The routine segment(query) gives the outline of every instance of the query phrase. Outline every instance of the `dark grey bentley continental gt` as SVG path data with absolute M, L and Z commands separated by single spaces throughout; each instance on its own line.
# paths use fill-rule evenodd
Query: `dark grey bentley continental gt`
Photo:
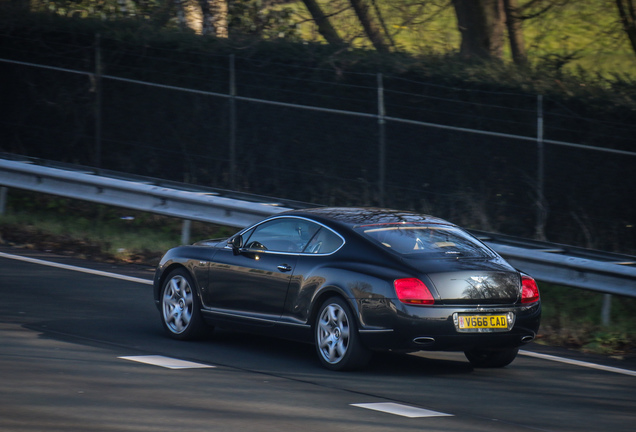
M 408 352 L 424 350 L 441 351 L 463 351 L 474 367 L 504 367 L 514 360 L 520 346 L 534 339 L 540 324 L 541 307 L 538 286 L 531 277 L 516 270 L 491 249 L 457 226 L 439 218 L 403 211 L 369 208 L 317 208 L 284 212 L 265 219 L 227 239 L 202 241 L 190 246 L 177 247 L 168 251 L 159 264 L 154 281 L 154 298 L 167 334 L 176 339 L 192 339 L 200 336 L 212 326 L 228 327 L 314 343 L 319 360 L 327 369 L 340 370 L 360 368 L 368 362 L 373 351 L 384 350 Z

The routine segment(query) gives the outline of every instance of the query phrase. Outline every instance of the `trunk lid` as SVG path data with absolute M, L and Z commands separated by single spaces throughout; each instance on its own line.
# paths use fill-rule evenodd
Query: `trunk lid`
M 431 273 L 427 274 L 439 296 L 442 304 L 486 305 L 501 304 L 513 304 L 519 300 L 521 289 L 521 283 L 519 273 L 511 271 L 496 271 L 475 269 L 449 272 Z
M 428 285 L 430 282 L 439 295 L 437 303 L 451 305 L 474 305 L 513 304 L 520 300 L 521 292 L 521 278 L 518 272 L 499 256 L 488 259 L 474 259 L 466 258 L 433 260 L 429 259 L 402 259 L 420 275 L 422 280 Z

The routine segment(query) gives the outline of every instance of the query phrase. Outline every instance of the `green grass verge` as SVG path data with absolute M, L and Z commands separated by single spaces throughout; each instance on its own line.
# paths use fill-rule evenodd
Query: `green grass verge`
M 132 262 L 149 265 L 155 265 L 166 250 L 181 243 L 183 220 L 68 199 L 48 196 L 20 191 L 10 193 L 6 214 L 0 217 L 0 241 L 5 244 L 22 247 L 60 252 L 98 260 Z M 191 242 L 208 238 L 226 237 L 234 233 L 236 229 L 209 224 L 192 222 L 190 238 Z

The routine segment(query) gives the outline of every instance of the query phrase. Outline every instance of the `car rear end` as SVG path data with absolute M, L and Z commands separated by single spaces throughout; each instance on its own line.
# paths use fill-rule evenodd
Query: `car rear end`
M 370 331 L 362 335 L 372 348 L 407 350 L 450 350 L 469 351 L 477 349 L 514 348 L 529 342 L 535 338 L 540 324 L 541 306 L 537 285 L 531 277 L 515 270 L 493 251 L 461 229 L 449 224 L 387 223 L 357 226 L 356 230 L 392 253 L 400 256 L 406 270 L 392 281 L 394 296 L 389 296 L 373 308 L 362 305 L 362 317 L 370 330 L 386 321 L 390 310 L 393 318 L 390 331 Z

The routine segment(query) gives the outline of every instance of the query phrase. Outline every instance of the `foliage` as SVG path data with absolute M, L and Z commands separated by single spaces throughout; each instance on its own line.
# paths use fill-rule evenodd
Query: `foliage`
M 282 38 L 293 41 L 300 41 L 300 36 L 298 32 L 298 27 L 293 15 L 293 10 L 289 7 L 275 7 L 275 1 L 271 0 L 233 0 L 229 6 L 229 14 L 230 16 L 229 25 L 231 32 L 261 37 L 265 39 L 271 39 Z
M 545 2 L 532 2 L 520 1 L 520 4 L 538 3 L 539 7 L 532 8 L 523 14 L 532 18 L 523 21 L 524 35 L 531 65 L 542 70 L 562 70 L 569 75 L 577 75 L 580 70 L 610 78 L 613 73 L 625 74 L 634 78 L 636 71 L 636 56 L 630 47 L 628 39 L 621 28 L 614 0 L 579 0 L 550 2 L 556 4 L 543 13 L 536 14 L 545 7 Z M 377 0 L 379 9 L 386 22 L 397 51 L 426 56 L 433 54 L 452 56 L 459 51 L 460 36 L 454 11 L 450 1 L 438 0 L 424 2 L 417 0 Z M 331 1 L 321 1 L 324 11 L 330 14 L 332 22 L 346 41 L 355 47 L 370 47 L 369 41 L 361 37 L 361 30 L 345 0 Z M 289 4 L 303 20 L 299 27 L 305 40 L 314 41 L 322 40 L 315 29 L 315 24 L 309 20 L 301 1 Z M 506 58 L 510 58 L 509 49 L 506 45 Z
M 582 347 L 586 351 L 603 354 L 611 354 L 613 355 L 633 352 L 636 345 L 636 333 L 620 329 L 601 329 L 591 334 L 590 341 Z
M 66 17 L 85 18 L 96 18 L 106 20 L 111 20 L 128 17 L 146 20 L 157 19 L 160 12 L 170 10 L 169 3 L 159 0 L 127 1 L 121 1 L 113 0 L 109 1 L 91 0 L 34 0 L 31 4 L 32 10 L 36 11 L 49 12 Z
M 32 10 L 52 13 L 71 18 L 88 18 L 112 21 L 126 19 L 159 28 L 163 27 L 175 30 L 178 26 L 175 6 L 172 1 L 152 0 L 137 1 L 127 0 L 36 0 L 32 4 Z M 234 0 L 229 3 L 228 13 L 229 17 L 229 26 L 234 35 L 249 35 L 266 39 L 284 38 L 299 41 L 298 27 L 295 21 L 292 8 L 285 6 L 280 6 L 276 0 Z
M 633 77 L 636 73 L 636 58 L 621 24 L 614 0 L 576 0 L 578 1 L 520 2 L 522 6 L 526 3 L 537 6 L 524 11 L 523 29 L 528 55 L 533 66 L 543 70 L 562 70 L 575 75 L 582 71 L 610 78 L 614 73 Z M 460 41 L 454 10 L 449 0 L 420 1 L 416 0 L 375 0 L 372 4 L 377 7 L 376 16 L 381 17 L 395 51 L 427 56 L 431 54 L 452 55 L 458 52 Z M 250 35 L 270 39 L 281 38 L 314 42 L 324 42 L 302 1 L 272 0 L 229 0 L 229 26 L 234 35 Z M 34 0 L 31 4 L 32 10 L 53 12 L 67 17 L 96 18 L 103 20 L 129 19 L 159 28 L 177 28 L 175 7 L 172 1 L 158 0 Z M 372 48 L 347 0 L 323 0 L 319 3 L 342 38 L 354 48 Z M 555 5 L 546 8 L 546 3 Z
M 612 296 L 610 326 L 603 326 L 601 322 L 601 310 L 604 294 L 549 284 L 540 283 L 543 311 L 539 342 L 551 345 L 558 345 L 601 354 L 623 355 L 636 353 L 636 299 L 616 296 Z

